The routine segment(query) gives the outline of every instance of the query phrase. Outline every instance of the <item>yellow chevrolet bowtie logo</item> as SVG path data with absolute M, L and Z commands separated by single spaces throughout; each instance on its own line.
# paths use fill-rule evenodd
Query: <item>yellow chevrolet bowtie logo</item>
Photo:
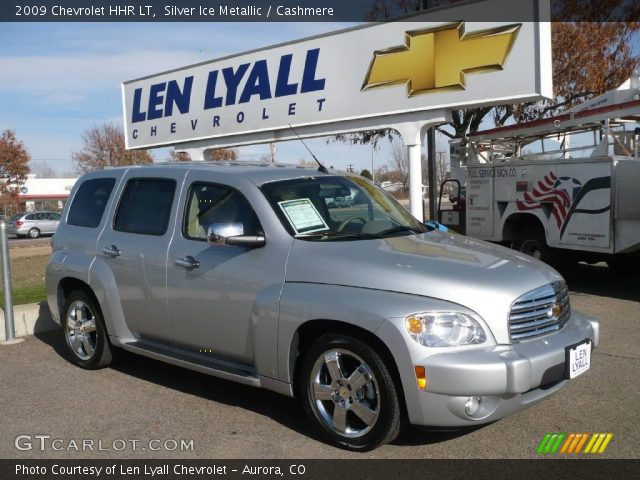
M 460 22 L 433 29 L 409 32 L 405 33 L 405 45 L 375 52 L 364 83 L 361 90 L 399 84 L 406 84 L 408 97 L 418 94 L 440 89 L 465 89 L 465 73 L 484 71 L 501 70 L 512 47 L 521 24 L 517 24 L 465 34 L 464 24 Z

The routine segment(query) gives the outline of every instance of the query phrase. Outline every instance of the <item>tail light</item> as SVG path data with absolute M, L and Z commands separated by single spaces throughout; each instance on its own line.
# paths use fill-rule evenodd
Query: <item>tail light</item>
M 17 221 L 16 224 L 17 227 L 20 227 L 25 223 L 21 221 Z

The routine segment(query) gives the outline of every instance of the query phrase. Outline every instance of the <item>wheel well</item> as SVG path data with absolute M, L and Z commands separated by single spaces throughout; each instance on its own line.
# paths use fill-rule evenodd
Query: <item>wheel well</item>
M 100 308 L 99 303 L 91 287 L 83 281 L 72 277 L 68 277 L 62 279 L 59 283 L 57 293 L 58 305 L 59 306 L 61 318 L 64 313 L 62 310 L 68 296 L 75 290 L 81 290 L 88 294 L 94 301 L 97 307 Z
M 331 320 L 311 320 L 300 326 L 294 336 L 293 344 L 291 350 L 291 356 L 290 363 L 293 367 L 293 373 L 292 377 L 294 394 L 299 397 L 300 391 L 300 371 L 304 354 L 311 345 L 313 341 L 322 335 L 328 333 L 345 334 L 350 335 L 365 342 L 373 348 L 382 357 L 389 369 L 397 389 L 402 401 L 403 410 L 405 407 L 404 394 L 399 372 L 394 358 L 391 352 L 385 343 L 378 337 L 374 334 L 360 327 L 339 321 Z
M 504 227 L 503 225 L 502 239 L 506 241 L 513 242 L 516 238 L 518 233 L 527 228 L 538 228 L 544 235 L 545 233 L 544 226 L 538 217 L 529 213 L 518 213 L 510 216 L 505 222 Z

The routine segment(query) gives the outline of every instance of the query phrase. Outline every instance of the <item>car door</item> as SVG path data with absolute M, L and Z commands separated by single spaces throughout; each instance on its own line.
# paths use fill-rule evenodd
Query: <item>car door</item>
M 185 172 L 167 168 L 166 169 L 131 169 L 125 175 L 118 192 L 119 198 L 105 229 L 98 242 L 98 252 L 112 271 L 127 326 L 136 339 L 169 344 L 172 340 L 172 331 L 166 307 L 166 256 L 175 221 L 175 211 L 172 207 L 177 199 Z
M 208 356 L 250 366 L 254 360 L 254 344 L 252 318 L 257 297 L 269 287 L 278 292 L 284 280 L 284 264 L 286 260 L 286 247 L 274 241 L 260 248 L 252 248 L 222 244 L 209 244 L 206 239 L 208 228 L 226 229 L 232 235 L 254 235 L 263 233 L 263 225 L 246 196 L 236 188 L 225 184 L 201 181 L 193 171 L 187 175 L 181 207 L 181 225 L 177 226 L 168 254 L 167 292 L 169 313 L 173 326 L 176 346 L 195 353 L 206 352 Z
M 52 213 L 48 212 L 43 212 L 39 214 L 39 219 L 38 224 L 39 222 L 41 232 L 45 234 L 51 234 L 55 232 L 54 224 L 53 220 Z
M 49 233 L 54 234 L 58 228 L 61 217 L 61 215 L 57 213 L 51 212 L 49 214 L 48 212 L 49 224 Z

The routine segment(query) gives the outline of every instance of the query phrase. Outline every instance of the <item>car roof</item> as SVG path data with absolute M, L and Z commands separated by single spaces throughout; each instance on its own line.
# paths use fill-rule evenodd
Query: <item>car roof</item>
M 167 167 L 174 169 L 190 170 L 215 171 L 227 175 L 239 176 L 258 185 L 275 181 L 325 175 L 316 168 L 279 163 L 274 163 L 239 161 L 188 161 L 186 162 L 159 162 L 151 164 L 107 168 L 108 170 L 147 169 Z M 344 173 L 333 169 L 328 169 L 330 175 L 341 175 Z

